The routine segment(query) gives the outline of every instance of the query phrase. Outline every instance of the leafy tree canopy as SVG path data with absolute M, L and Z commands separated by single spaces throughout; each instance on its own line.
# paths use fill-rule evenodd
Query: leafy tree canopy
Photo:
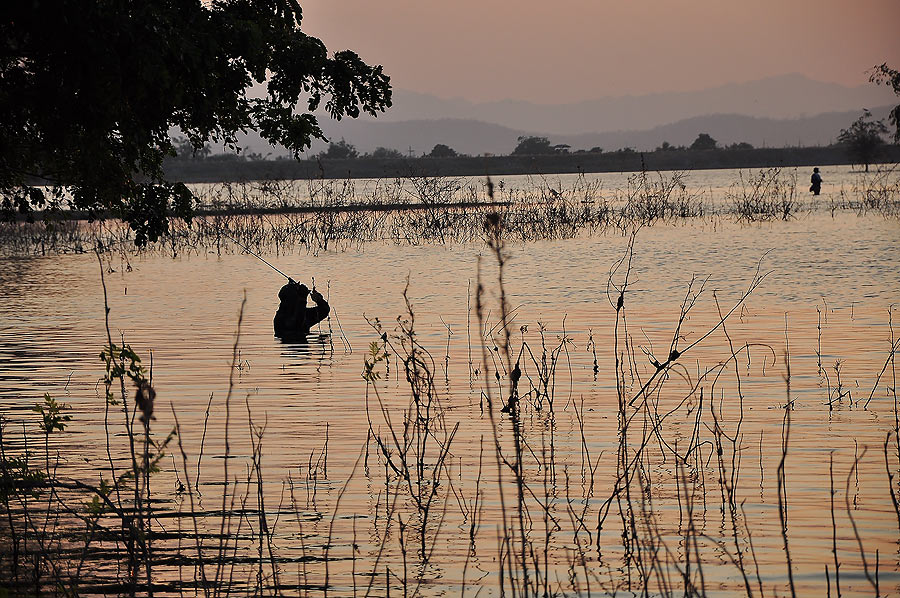
M 706 133 L 700 133 L 691 145 L 690 150 L 709 150 L 716 149 L 718 145 L 717 141 L 708 134 Z
M 517 138 L 518 144 L 511 155 L 544 155 L 556 153 L 549 141 L 547 137 L 529 136 L 521 136 Z
M 353 159 L 357 158 L 359 154 L 355 146 L 342 139 L 338 142 L 334 142 L 330 143 L 327 150 L 320 153 L 320 157 L 326 159 Z
M 872 120 L 872 116 L 869 110 L 864 110 L 863 114 L 847 129 L 842 129 L 837 138 L 838 144 L 846 146 L 848 152 L 852 159 L 864 164 L 867 172 L 870 163 L 874 160 L 881 146 L 885 143 L 882 136 L 889 132 L 882 120 Z
M 878 84 L 882 84 L 890 86 L 896 95 L 900 96 L 900 71 L 889 67 L 885 62 L 881 65 L 873 68 L 870 74 L 870 81 Z M 900 143 L 900 103 L 891 110 L 889 120 L 895 129 L 893 136 L 894 143 Z
M 456 151 L 447 145 L 438 143 L 436 144 L 428 155 L 429 157 L 438 158 L 451 157 L 455 157 L 458 155 Z
M 165 181 L 162 160 L 176 152 L 168 133 L 177 126 L 194 148 L 202 149 L 209 140 L 235 147 L 238 133 L 255 130 L 268 141 L 284 145 L 297 156 L 323 134 L 312 112 L 322 106 L 333 119 L 382 111 L 392 103 L 389 79 L 379 66 L 369 66 L 350 50 L 329 54 L 323 42 L 300 31 L 302 11 L 297 0 L 184 0 L 162 1 L 128 0 L 32 0 L 0 2 L 0 210 L 7 219 L 36 209 L 69 206 L 96 215 L 107 210 L 126 219 L 135 231 L 137 244 L 155 240 L 165 229 L 168 210 L 189 219 L 194 201 L 186 186 Z M 263 87 L 262 97 L 250 97 L 247 92 L 254 83 Z
M 371 154 L 371 158 L 390 159 L 401 159 L 404 157 L 403 153 L 398 150 L 391 148 L 381 147 L 377 147 Z

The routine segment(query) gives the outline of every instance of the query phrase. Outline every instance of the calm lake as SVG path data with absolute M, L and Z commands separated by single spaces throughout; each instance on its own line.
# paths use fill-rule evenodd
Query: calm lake
M 789 217 L 750 222 L 724 213 L 654 222 L 630 233 L 609 229 L 558 239 L 506 240 L 502 276 L 508 308 L 509 358 L 505 355 L 497 258 L 482 238 L 459 243 L 369 241 L 314 251 L 281 246 L 261 254 L 271 265 L 329 296 L 332 312 L 305 344 L 283 344 L 273 337 L 272 321 L 283 276 L 229 241 L 224 250 L 125 252 L 3 257 L 0 263 L 0 402 L 5 450 L 23 452 L 25 432 L 42 463 L 44 448 L 34 407 L 47 394 L 69 405 L 69 427 L 48 440 L 59 475 L 98 484 L 101 472 L 128 462 L 120 405 L 111 407 L 106 428 L 101 351 L 107 343 L 101 270 L 105 278 L 111 338 L 139 354 L 157 392 L 151 432 L 162 440 L 178 421 L 186 463 L 173 440 L 152 479 L 159 560 L 153 575 L 174 585 L 157 593 L 196 593 L 198 549 L 210 558 L 212 576 L 225 536 L 229 587 L 237 594 L 277 586 L 291 595 L 538 595 L 684 594 L 686 585 L 709 596 L 754 594 L 820 596 L 835 590 L 837 562 L 841 596 L 900 593 L 900 524 L 891 491 L 898 479 L 895 346 L 900 295 L 900 217 L 854 206 L 870 178 L 845 167 L 827 167 L 822 196 L 809 196 L 807 169 L 781 171 L 803 206 Z M 729 204 L 745 171 L 686 172 L 680 182 L 711 206 Z M 519 417 L 500 412 L 510 390 L 510 364 L 521 363 Z M 601 175 L 601 195 L 621 200 L 631 184 L 627 174 Z M 499 199 L 536 184 L 526 177 L 500 177 Z M 97 576 L 116 577 L 116 563 L 97 561 Z M 628 287 L 619 313 L 615 287 L 625 280 L 629 254 Z M 544 178 L 562 190 L 579 179 L 568 175 Z M 260 544 L 260 501 L 267 516 L 268 541 Z M 653 364 L 670 357 L 674 336 L 679 354 L 662 372 Z M 411 383 L 402 361 L 412 353 L 417 359 Z M 210 550 L 196 546 L 195 521 Z M 223 535 L 223 503 L 233 514 Z M 742 303 L 742 295 L 760 274 L 764 277 Z M 480 315 L 475 291 L 484 285 Z

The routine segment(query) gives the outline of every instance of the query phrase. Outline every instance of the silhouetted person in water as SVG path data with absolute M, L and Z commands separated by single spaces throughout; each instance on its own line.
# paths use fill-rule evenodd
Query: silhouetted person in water
M 819 168 L 815 167 L 812 175 L 811 176 L 811 182 L 810 191 L 815 195 L 820 195 L 821 188 L 822 182 L 822 178 L 819 172 Z
M 304 340 L 312 326 L 326 318 L 330 311 L 330 307 L 322 295 L 314 288 L 311 292 L 305 284 L 298 284 L 290 278 L 288 283 L 281 288 L 279 292 L 280 305 L 274 318 L 274 326 L 275 336 L 287 341 Z M 307 307 L 307 297 L 312 297 L 315 307 Z

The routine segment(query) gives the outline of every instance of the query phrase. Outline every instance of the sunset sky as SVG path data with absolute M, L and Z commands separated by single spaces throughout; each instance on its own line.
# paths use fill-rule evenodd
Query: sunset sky
M 347 48 L 355 50 L 369 63 L 383 64 L 395 87 L 446 97 L 459 97 L 479 101 L 513 99 L 547 103 L 566 103 L 603 97 L 694 90 L 790 73 L 801 73 L 813 79 L 850 85 L 865 84 L 867 69 L 882 62 L 900 66 L 900 0 L 758 0 L 740 3 L 729 0 L 536 1 L 458 0 L 442 2 L 426 0 L 302 0 L 305 32 L 320 37 L 332 51 Z

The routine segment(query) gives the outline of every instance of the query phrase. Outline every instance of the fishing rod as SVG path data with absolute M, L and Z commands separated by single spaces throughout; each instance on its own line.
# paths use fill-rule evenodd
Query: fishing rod
M 286 278 L 290 281 L 293 281 L 293 279 L 259 255 L 251 250 L 246 246 L 241 243 L 228 233 L 221 232 L 219 233 L 228 238 L 247 253 L 255 257 Z M 315 289 L 315 277 L 312 277 L 312 288 Z
M 238 241 L 233 237 L 229 234 L 224 232 L 219 233 L 228 238 L 247 253 L 255 257 L 274 270 L 286 278 L 290 281 L 294 280 L 293 279 L 259 255 L 251 250 L 247 247 Z
M 228 238 L 247 253 L 255 257 L 290 281 L 294 280 L 293 279 L 256 253 L 238 241 L 228 233 L 222 232 L 219 233 Z M 352 348 L 344 333 L 336 312 L 334 308 L 330 308 L 329 318 L 333 314 L 340 330 L 343 341 L 347 346 L 350 352 L 352 353 Z M 315 289 L 315 278 L 312 276 L 312 281 L 313 289 Z M 330 294 L 330 284 L 329 286 L 329 296 Z

